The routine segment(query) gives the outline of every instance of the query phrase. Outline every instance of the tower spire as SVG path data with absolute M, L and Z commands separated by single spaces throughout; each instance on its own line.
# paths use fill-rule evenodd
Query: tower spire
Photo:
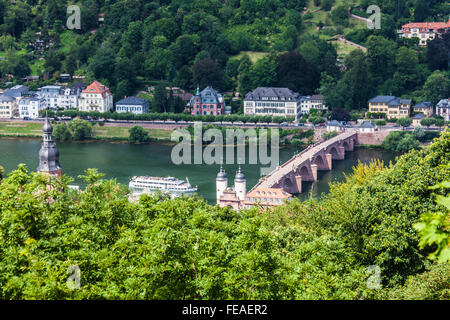
M 53 129 L 50 122 L 46 110 L 46 114 L 45 121 L 43 127 L 43 142 L 41 148 L 39 152 L 39 165 L 37 169 L 38 172 L 46 174 L 53 176 L 61 176 L 62 172 L 62 169 L 59 163 L 59 153 L 53 140 L 52 133 Z

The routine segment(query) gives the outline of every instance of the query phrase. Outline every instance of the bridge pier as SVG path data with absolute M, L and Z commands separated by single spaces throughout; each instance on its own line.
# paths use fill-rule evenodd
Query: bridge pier
M 327 170 L 332 170 L 332 154 L 328 153 L 324 156 L 326 157 Z
M 336 156 L 336 160 L 344 160 L 345 158 L 345 148 L 342 146 L 341 146 L 337 148 L 338 150 L 338 152 Z
M 311 170 L 313 181 L 317 181 L 318 180 L 318 176 L 317 171 L 318 173 L 318 168 L 317 164 L 311 164 Z
M 295 184 L 297 189 L 297 193 L 302 193 L 302 177 L 298 175 L 299 176 L 295 176 Z
M 354 151 L 354 141 L 355 140 L 351 139 L 349 141 L 349 151 Z

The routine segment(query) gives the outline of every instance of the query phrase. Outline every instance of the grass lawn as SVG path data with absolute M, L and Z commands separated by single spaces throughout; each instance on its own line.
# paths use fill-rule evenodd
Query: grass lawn
M 248 51 L 241 51 L 240 53 L 236 55 L 231 57 L 231 58 L 236 59 L 240 59 L 246 54 L 248 55 L 252 63 L 254 63 L 262 58 L 269 54 L 266 52 Z
M 0 123 L 0 135 L 5 134 L 13 134 L 34 135 L 38 136 L 42 135 L 42 124 L 38 123 Z
M 0 135 L 33 135 L 38 137 L 42 135 L 42 123 L 34 123 L 25 122 L 21 123 L 0 123 Z M 93 125 L 93 133 L 94 137 L 105 138 L 115 138 L 128 139 L 129 133 L 128 131 L 129 127 L 123 127 L 103 126 Z M 149 133 L 150 137 L 157 139 L 170 139 L 172 131 L 171 130 L 157 129 L 146 129 Z

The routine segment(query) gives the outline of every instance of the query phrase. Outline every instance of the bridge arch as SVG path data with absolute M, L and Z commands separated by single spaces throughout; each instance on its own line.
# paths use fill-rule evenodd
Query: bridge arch
M 325 166 L 325 162 L 322 156 L 323 155 L 318 154 L 315 158 L 313 162 L 312 163 L 317 165 L 319 169 L 320 168 L 321 168 Z
M 329 150 L 329 152 L 332 156 L 333 159 L 339 158 L 338 157 L 339 154 L 338 151 L 335 146 L 332 146 Z
M 346 141 L 344 141 L 342 145 L 343 146 L 345 151 L 350 151 L 351 149 L 349 143 Z
M 307 167 L 306 166 L 302 166 L 298 171 L 299 175 L 303 177 L 309 176 L 309 171 Z

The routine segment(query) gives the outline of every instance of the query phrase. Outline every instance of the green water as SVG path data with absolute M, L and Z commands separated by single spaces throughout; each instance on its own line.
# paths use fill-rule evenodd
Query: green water
M 98 168 L 100 172 L 106 173 L 106 178 L 114 178 L 120 183 L 128 185 L 129 179 L 134 176 L 142 175 L 165 176 L 173 176 L 183 180 L 187 177 L 193 186 L 197 185 L 199 189 L 198 194 L 203 197 L 211 203 L 215 203 L 215 178 L 220 166 L 216 165 L 176 165 L 171 162 L 171 154 L 172 146 L 163 144 L 131 145 L 126 143 L 94 142 L 81 143 L 75 142 L 56 143 L 60 153 L 60 163 L 63 169 L 63 173 L 74 178 L 73 184 L 84 186 L 83 182 L 77 177 L 89 168 Z M 304 192 L 299 196 L 302 200 L 309 196 L 310 190 L 316 196 L 329 191 L 329 182 L 337 180 L 343 180 L 345 174 L 350 174 L 354 166 L 360 161 L 366 163 L 373 159 L 380 159 L 386 162 L 394 161 L 396 155 L 392 152 L 370 149 L 357 149 L 353 152 L 347 152 L 345 161 L 333 161 L 333 171 L 318 172 L 318 181 L 313 183 L 304 182 L 303 188 Z M 35 139 L 20 139 L 0 138 L 0 163 L 8 173 L 15 169 L 19 163 L 25 163 L 31 171 L 35 171 L 38 165 L 38 152 L 42 141 Z M 260 177 L 260 165 L 241 165 L 247 179 L 247 190 L 255 185 Z M 280 163 L 284 163 L 298 151 L 294 148 L 289 147 L 280 149 Z M 238 165 L 225 165 L 224 167 L 228 174 L 229 186 L 233 181 Z

